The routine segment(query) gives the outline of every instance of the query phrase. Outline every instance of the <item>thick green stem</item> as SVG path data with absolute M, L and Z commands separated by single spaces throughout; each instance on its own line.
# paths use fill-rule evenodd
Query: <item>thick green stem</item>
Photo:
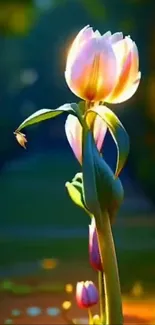
M 122 303 L 120 286 L 118 269 L 114 243 L 113 238 L 109 217 L 107 212 L 102 217 L 97 215 L 96 219 L 96 224 L 99 243 L 100 252 L 104 270 L 104 280 L 105 302 L 105 309 L 106 325 L 123 325 Z
M 102 271 L 98 271 L 98 286 L 100 299 L 99 303 L 100 301 L 100 318 L 103 324 L 104 318 L 104 286 L 103 273 Z

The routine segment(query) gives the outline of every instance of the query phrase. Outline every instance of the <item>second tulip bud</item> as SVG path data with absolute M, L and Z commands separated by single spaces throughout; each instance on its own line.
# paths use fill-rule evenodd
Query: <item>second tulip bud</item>
M 87 282 L 80 281 L 82 282 L 78 282 L 76 288 L 76 299 L 77 303 L 80 308 L 89 308 L 93 306 L 98 303 L 99 297 L 98 291 L 95 285 L 92 281 L 85 281 Z
M 100 255 L 98 242 L 96 226 L 94 217 L 93 216 L 91 223 L 91 225 L 89 225 L 89 257 L 90 263 L 95 270 L 99 271 L 103 271 L 103 268 Z

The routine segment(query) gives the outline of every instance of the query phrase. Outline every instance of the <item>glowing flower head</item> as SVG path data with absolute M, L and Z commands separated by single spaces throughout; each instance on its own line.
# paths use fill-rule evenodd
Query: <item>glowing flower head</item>
M 141 75 L 139 71 L 139 60 L 137 46 L 131 39 L 129 36 L 123 38 L 123 34 L 120 32 L 112 35 L 110 31 L 102 35 L 97 31 L 94 32 L 92 28 L 86 25 L 78 34 L 73 42 L 73 43 L 68 54 L 65 73 L 66 82 L 74 94 L 83 99 L 94 102 L 105 101 L 111 103 L 120 103 L 127 100 L 134 94 L 138 87 L 140 81 Z

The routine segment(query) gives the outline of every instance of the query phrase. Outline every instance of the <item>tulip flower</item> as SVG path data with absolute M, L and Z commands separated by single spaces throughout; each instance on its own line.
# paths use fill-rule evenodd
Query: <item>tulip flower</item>
M 93 216 L 91 223 L 91 225 L 89 225 L 89 255 L 90 263 L 95 270 L 99 271 L 103 271 L 103 269 L 100 255 L 98 243 L 97 233 L 96 228 L 95 219 Z
M 66 120 L 65 127 L 66 135 L 69 143 L 78 161 L 82 164 L 82 127 L 78 119 L 74 116 L 70 114 L 67 118 Z M 94 137 L 97 147 L 99 151 L 102 149 L 103 142 L 106 134 L 107 128 L 107 126 L 105 122 L 97 115 L 95 119 L 94 118 L 93 133 Z
M 112 35 L 110 31 L 102 35 L 97 31 L 94 32 L 92 28 L 88 25 L 79 32 L 72 44 L 67 57 L 65 76 L 67 84 L 73 93 L 82 99 L 93 102 L 98 102 L 121 103 L 133 96 L 137 89 L 140 81 L 141 75 L 139 71 L 139 60 L 137 47 L 135 43 L 131 40 L 130 36 L 123 38 L 123 33 L 119 32 Z
M 85 282 L 81 281 L 83 282 L 78 282 L 76 288 L 76 299 L 77 303 L 80 308 L 89 308 L 98 303 L 99 297 L 97 289 L 95 285 L 92 281 L 87 281 Z

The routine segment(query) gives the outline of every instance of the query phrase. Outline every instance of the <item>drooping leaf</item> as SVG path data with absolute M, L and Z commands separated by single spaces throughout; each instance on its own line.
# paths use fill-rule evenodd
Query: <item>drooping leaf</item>
M 122 124 L 118 118 L 110 109 L 105 106 L 101 105 L 100 105 L 93 107 L 88 110 L 85 115 L 85 119 L 87 124 L 89 128 L 91 128 L 93 123 L 94 123 L 94 118 L 96 114 L 100 116 L 106 123 L 113 138 L 116 144 L 117 148 L 117 161 L 116 165 L 115 176 L 118 176 L 125 164 L 129 151 L 129 137 L 125 129 Z
M 31 115 L 21 123 L 15 132 L 19 132 L 20 131 L 24 128 L 30 125 L 32 125 L 43 121 L 49 119 L 53 118 L 65 112 L 71 114 L 76 115 L 76 107 L 77 105 L 73 103 L 74 104 L 65 104 L 56 109 L 42 109 L 37 111 Z
M 85 199 L 86 205 L 89 210 L 95 216 L 103 216 L 106 210 L 108 211 L 111 222 L 113 221 L 116 214 L 122 202 L 124 194 L 123 188 L 119 178 L 115 178 L 115 176 L 111 169 L 105 161 L 101 156 L 96 147 L 91 131 L 83 129 L 83 134 L 83 183 Z

